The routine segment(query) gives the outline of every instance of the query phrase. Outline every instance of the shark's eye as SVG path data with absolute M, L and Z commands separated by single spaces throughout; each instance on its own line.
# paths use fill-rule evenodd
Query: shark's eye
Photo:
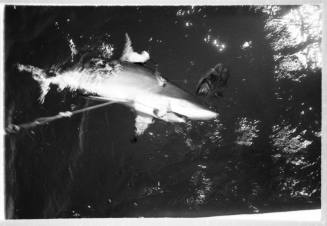
M 158 109 L 154 109 L 153 112 L 154 115 L 158 116 L 159 110 Z

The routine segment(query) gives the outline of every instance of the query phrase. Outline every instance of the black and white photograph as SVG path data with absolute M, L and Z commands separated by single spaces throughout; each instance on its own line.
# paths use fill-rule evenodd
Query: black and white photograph
M 121 5 L 78 6 L 48 5 L 20 5 L 6 4 L 4 8 L 3 54 L 4 68 L 3 82 L 4 90 L 4 202 L 5 219 L 112 218 L 196 218 L 241 215 L 256 215 L 292 211 L 313 211 L 321 209 L 322 52 L 323 8 L 321 4 L 276 5 Z

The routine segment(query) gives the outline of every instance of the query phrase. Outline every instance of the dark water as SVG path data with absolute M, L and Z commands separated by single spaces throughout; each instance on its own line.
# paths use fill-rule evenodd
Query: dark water
M 134 143 L 131 139 L 134 133 L 135 116 L 128 108 L 117 104 L 70 118 L 56 121 L 48 125 L 6 136 L 6 218 L 108 217 L 184 217 L 306 209 L 320 207 L 320 166 L 321 140 L 319 135 L 321 124 L 321 70 L 305 70 L 306 77 L 299 82 L 284 79 L 277 81 L 273 72 L 276 65 L 267 32 L 264 28 L 267 16 L 249 7 L 20 7 L 5 7 L 5 100 L 6 126 L 11 123 L 17 124 L 32 121 L 36 118 L 93 104 L 78 93 L 66 91 L 59 92 L 53 86 L 43 105 L 38 102 L 39 88 L 30 75 L 16 71 L 16 63 L 28 64 L 44 68 L 61 63 L 71 55 L 68 40 L 72 39 L 78 49 L 82 47 L 94 48 L 109 42 L 114 48 L 113 58 L 120 58 L 125 40 L 124 36 L 127 31 L 136 51 L 148 50 L 153 61 L 159 64 L 159 69 L 163 76 L 193 94 L 196 83 L 207 70 L 220 61 L 230 68 L 231 77 L 222 97 L 203 100 L 221 115 L 214 121 L 196 122 L 186 125 L 178 125 L 157 121 Z M 212 36 L 225 45 L 225 50 L 214 46 Z M 245 50 L 241 48 L 243 42 L 252 40 L 252 47 Z M 291 7 L 285 6 L 281 13 L 287 12 Z M 209 34 L 211 38 L 209 43 L 204 40 Z M 312 142 L 305 146 L 305 141 Z

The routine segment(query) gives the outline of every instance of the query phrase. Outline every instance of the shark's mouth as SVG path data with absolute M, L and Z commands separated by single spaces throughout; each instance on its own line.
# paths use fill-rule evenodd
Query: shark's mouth
M 154 118 L 150 115 L 146 115 L 139 112 L 138 111 L 135 121 L 135 129 L 136 135 L 142 135 L 144 132 L 148 127 L 150 125 L 154 122 L 153 119 Z M 184 123 L 189 120 L 184 116 L 174 112 L 170 111 L 163 114 L 160 114 L 160 112 L 158 109 L 154 109 L 153 111 L 153 115 L 157 118 L 164 121 L 168 122 L 177 123 Z
M 165 121 L 170 122 L 176 122 L 185 123 L 187 119 L 186 117 L 182 115 L 172 111 L 167 111 L 162 114 L 158 109 L 154 109 L 153 112 L 156 117 Z

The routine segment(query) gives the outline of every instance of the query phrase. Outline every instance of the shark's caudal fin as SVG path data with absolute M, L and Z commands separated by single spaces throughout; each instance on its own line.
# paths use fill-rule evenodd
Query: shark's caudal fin
M 19 71 L 25 71 L 33 74 L 33 79 L 37 81 L 39 83 L 41 90 L 41 94 L 39 98 L 39 100 L 42 104 L 44 101 L 44 99 L 50 89 L 50 84 L 49 80 L 48 80 L 45 72 L 41 69 L 30 65 L 26 65 L 18 64 L 17 67 Z
M 131 39 L 127 33 L 125 34 L 126 40 L 126 41 L 122 56 L 121 56 L 120 60 L 123 61 L 134 63 L 143 63 L 149 60 L 150 58 L 149 53 L 146 51 L 142 51 L 141 55 L 133 50 Z

